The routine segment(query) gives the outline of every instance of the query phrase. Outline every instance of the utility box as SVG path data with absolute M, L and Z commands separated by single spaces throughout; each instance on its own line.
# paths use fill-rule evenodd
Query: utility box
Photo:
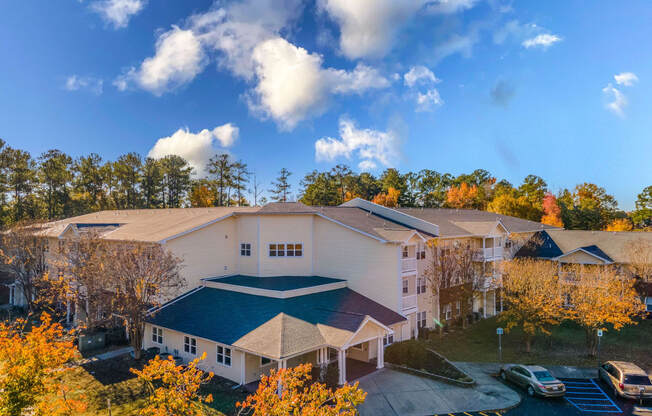
M 83 352 L 95 350 L 103 348 L 106 346 L 106 334 L 102 332 L 99 333 L 80 335 L 78 341 L 78 348 L 80 352 Z

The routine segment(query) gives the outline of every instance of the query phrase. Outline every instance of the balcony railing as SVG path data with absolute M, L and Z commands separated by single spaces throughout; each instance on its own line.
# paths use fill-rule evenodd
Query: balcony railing
M 418 307 L 417 306 L 417 296 L 416 294 L 414 295 L 406 295 L 402 297 L 402 309 L 405 310 Z
M 401 271 L 405 273 L 406 272 L 416 271 L 417 269 L 417 262 L 416 258 L 403 258 L 401 261 Z
M 478 249 L 475 253 L 475 260 L 477 261 L 490 260 L 498 258 L 502 258 L 504 252 L 503 247 L 488 247 L 490 248 Z

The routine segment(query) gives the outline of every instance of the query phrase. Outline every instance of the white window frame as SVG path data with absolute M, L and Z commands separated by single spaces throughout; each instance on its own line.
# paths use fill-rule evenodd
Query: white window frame
M 407 246 L 403 246 L 402 249 L 402 258 L 404 259 L 409 258 L 409 247 Z
M 350 347 L 349 348 L 362 352 L 364 351 L 364 347 L 362 343 L 358 344 L 357 344 Z
M 261 356 L 260 359 L 260 367 L 269 365 L 273 363 L 273 360 L 269 358 Z M 267 360 L 267 363 L 263 362 L 263 360 Z
M 216 362 L 221 365 L 227 367 L 231 367 L 233 359 L 232 358 L 232 349 L 226 346 L 218 344 L 216 347 Z M 221 348 L 222 352 L 219 352 Z M 228 364 L 227 362 L 228 359 Z
M 303 257 L 303 243 L 299 242 L 294 242 L 296 243 L 289 242 L 291 243 L 285 243 L 285 257 Z M 300 246 L 299 250 L 296 246 Z M 300 254 L 298 255 L 295 253 L 299 252 Z M 289 248 L 289 246 L 292 246 L 292 249 Z M 292 253 L 291 255 L 288 253 Z
M 153 326 L 152 327 L 152 342 L 161 345 L 163 344 L 163 329 L 159 327 Z
M 188 336 L 184 336 L 184 352 L 185 352 L 192 355 L 197 355 L 197 342 L 196 338 Z
M 409 293 L 409 281 L 407 278 L 403 278 L 402 281 L 402 294 L 404 295 L 408 295 Z
M 422 294 L 426 292 L 426 278 L 422 277 L 423 278 L 417 278 L 417 294 Z
M 240 256 L 245 257 L 251 257 L 251 243 L 241 242 L 240 245 Z
M 385 334 L 383 338 L 383 346 L 387 346 L 393 344 L 394 342 L 394 334 L 392 333 L 390 334 Z
M 451 303 L 447 303 L 449 304 L 444 305 L 444 312 L 445 320 L 450 320 L 452 317 L 452 307 Z
M 420 311 L 422 312 L 417 312 L 417 327 L 420 328 L 425 328 L 427 324 L 427 312 L 425 311 Z
M 458 316 L 461 315 L 461 301 L 457 300 L 455 304 L 455 307 L 456 313 Z
M 304 244 L 301 242 L 274 242 L 268 244 L 268 257 L 275 258 L 280 258 L 278 257 L 287 258 L 299 258 L 303 257 L 304 248 Z M 290 250 L 289 246 L 293 246 Z M 299 250 L 296 246 L 300 246 Z M 300 253 L 297 256 L 297 252 Z M 272 251 L 274 253 L 272 256 Z M 274 249 L 271 247 L 274 246 Z

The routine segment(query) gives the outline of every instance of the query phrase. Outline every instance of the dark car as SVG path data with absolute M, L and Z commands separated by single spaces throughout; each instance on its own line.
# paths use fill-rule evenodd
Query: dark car
M 510 381 L 526 389 L 529 396 L 556 397 L 564 396 L 566 389 L 564 384 L 559 380 L 551 375 L 549 371 L 540 366 L 510 365 L 506 365 L 501 368 L 500 375 L 502 379 Z

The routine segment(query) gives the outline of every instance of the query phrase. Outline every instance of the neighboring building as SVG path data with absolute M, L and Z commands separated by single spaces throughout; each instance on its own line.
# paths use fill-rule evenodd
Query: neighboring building
M 631 261 L 630 255 L 631 245 L 639 242 L 648 243 L 652 248 L 652 233 L 646 232 L 621 232 L 599 231 L 569 230 L 545 230 L 535 234 L 528 243 L 524 244 L 514 257 L 533 257 L 558 262 L 561 270 L 566 265 L 594 265 L 602 266 L 614 265 L 620 267 L 626 267 Z M 638 287 L 648 312 L 652 312 L 652 282 L 640 281 Z
M 298 203 L 275 203 L 260 207 L 237 207 L 103 211 L 48 224 L 41 234 L 49 239 L 52 255 L 56 253 L 59 239 L 73 238 L 91 229 L 110 241 L 139 241 L 161 244 L 183 260 L 182 274 L 189 290 L 157 309 L 146 327 L 145 347 L 155 346 L 189 360 L 205 351 L 208 358 L 201 366 L 241 384 L 255 380 L 272 366 L 286 366 L 308 361 L 320 364 L 336 360 L 340 365 L 341 383 L 347 378 L 346 360 L 366 363 L 371 368 L 383 366 L 383 345 L 417 336 L 419 327 L 433 327 L 435 319 L 455 318 L 456 305 L 441 305 L 429 284 L 426 274 L 428 239 L 439 238 L 446 244 L 461 240 L 473 243 L 482 281 L 494 274 L 500 261 L 511 256 L 517 241 L 549 227 L 538 223 L 481 211 L 437 209 L 390 209 L 357 198 L 337 207 L 311 207 Z M 484 316 L 492 316 L 500 309 L 495 286 L 485 284 L 474 301 L 474 310 Z

